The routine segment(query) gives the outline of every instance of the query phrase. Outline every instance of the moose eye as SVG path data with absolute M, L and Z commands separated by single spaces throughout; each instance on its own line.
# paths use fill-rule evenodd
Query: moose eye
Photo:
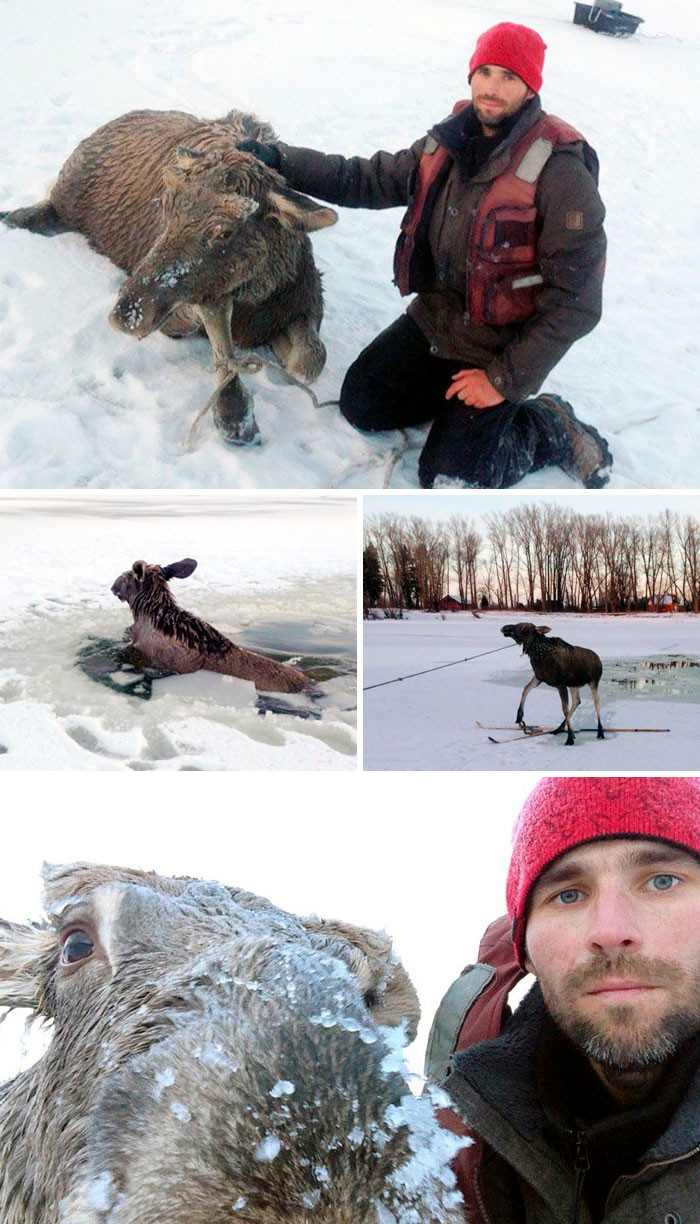
M 209 245 L 213 247 L 224 245 L 233 235 L 233 229 L 218 229 L 209 239 Z
M 61 960 L 62 964 L 74 964 L 90 957 L 94 949 L 93 939 L 85 930 L 75 929 L 68 934 L 62 945 Z

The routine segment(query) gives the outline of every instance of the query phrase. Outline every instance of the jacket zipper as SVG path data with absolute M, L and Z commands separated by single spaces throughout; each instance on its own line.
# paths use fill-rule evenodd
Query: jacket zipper
M 586 1174 L 591 1166 L 588 1154 L 587 1137 L 585 1131 L 576 1131 L 575 1136 L 576 1147 L 574 1168 L 576 1173 L 572 1219 L 572 1224 L 579 1224 L 580 1211 L 582 1198 L 583 1186 Z
M 481 1213 L 482 1219 L 481 1224 L 491 1224 L 491 1220 L 486 1207 L 482 1194 L 479 1182 L 479 1171 L 477 1167 L 475 1171 L 473 1179 L 473 1186 L 478 1207 Z
M 697 1146 L 685 1153 L 679 1156 L 651 1162 L 633 1174 L 623 1174 L 614 1182 L 608 1194 L 605 1205 L 606 1213 L 612 1196 L 619 1185 L 626 1180 L 634 1180 L 649 1170 L 654 1168 L 672 1165 L 688 1159 L 691 1157 L 700 1153 L 700 1145 Z

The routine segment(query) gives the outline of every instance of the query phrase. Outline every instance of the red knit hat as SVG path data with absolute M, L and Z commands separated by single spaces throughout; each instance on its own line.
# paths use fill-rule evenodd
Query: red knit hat
M 513 927 L 513 940 L 519 962 L 523 965 L 525 954 L 525 934 L 528 904 L 533 887 L 541 872 L 563 854 L 582 843 L 605 838 L 636 836 L 667 841 L 700 857 L 700 777 L 552 777 L 541 780 L 529 796 L 516 822 L 513 834 L 513 848 L 506 889 L 508 911 Z
M 489 64 L 500 66 L 517 74 L 532 91 L 538 93 L 542 85 L 542 72 L 546 45 L 538 33 L 529 27 L 507 22 L 503 22 L 489 29 L 478 38 L 475 50 L 469 64 L 469 82 L 476 68 Z

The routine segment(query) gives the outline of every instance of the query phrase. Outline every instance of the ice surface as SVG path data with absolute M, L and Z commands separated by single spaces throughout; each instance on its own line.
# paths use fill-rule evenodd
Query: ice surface
M 700 355 L 693 325 L 700 291 L 691 251 L 700 192 L 697 166 L 687 152 L 698 145 L 700 115 L 695 101 L 700 17 L 692 0 L 646 0 L 645 23 L 632 39 L 604 38 L 573 24 L 572 0 L 547 0 L 506 13 L 494 0 L 356 0 L 345 7 L 318 0 L 273 0 L 265 5 L 231 6 L 229 1 L 135 0 L 92 6 L 86 22 L 81 0 L 43 6 L 41 22 L 24 0 L 4 0 L 0 70 L 3 83 L 1 209 L 17 207 L 43 199 L 67 155 L 98 125 L 135 107 L 175 108 L 214 118 L 237 106 L 259 113 L 289 142 L 352 155 L 405 148 L 467 93 L 466 60 L 479 32 L 505 17 L 534 24 L 548 43 L 542 105 L 580 128 L 599 153 L 609 244 L 604 321 L 572 349 L 546 382 L 547 390 L 562 394 L 608 437 L 615 457 L 613 487 L 695 487 L 700 459 L 697 394 Z M 175 341 L 159 333 L 141 343 L 108 327 L 107 318 L 125 276 L 75 233 L 48 238 L 0 226 L 0 484 L 24 487 L 382 487 L 414 487 L 425 428 L 368 437 L 352 429 L 334 405 L 316 409 L 305 394 L 268 369 L 245 379 L 254 396 L 264 445 L 254 448 L 226 448 L 207 417 L 194 453 L 181 450 L 190 422 L 214 389 L 211 348 L 204 337 Z M 341 210 L 338 224 L 312 236 L 316 260 L 324 276 L 326 310 L 322 333 L 330 357 L 315 389 L 320 401 L 337 399 L 344 373 L 359 351 L 405 308 L 392 283 L 392 255 L 402 211 Z M 570 478 L 546 468 L 525 481 L 530 487 L 572 487 Z
M 366 769 L 519 770 L 692 770 L 696 769 L 700 702 L 631 696 L 607 678 L 606 661 L 644 656 L 689 655 L 700 659 L 697 617 L 690 614 L 613 616 L 545 614 L 554 636 L 597 651 L 604 665 L 599 690 L 603 727 L 669 727 L 670 734 L 606 734 L 605 740 L 597 740 L 595 732 L 577 734 L 574 747 L 565 747 L 565 737 L 542 736 L 527 742 L 491 745 L 487 735 L 502 738 L 517 734 L 514 718 L 522 690 L 533 674 L 529 660 L 516 648 L 366 692 L 364 704 L 364 761 Z M 407 619 L 365 622 L 364 682 L 367 686 L 506 645 L 499 627 L 513 621 L 513 613 L 483 613 L 477 621 L 470 613 L 440 614 L 410 612 Z M 525 721 L 552 728 L 561 722 L 561 705 L 557 690 L 541 684 L 526 697 Z M 581 688 L 581 705 L 572 719 L 572 728 L 595 726 L 595 712 L 588 688 Z M 512 733 L 479 729 L 476 720 L 486 725 L 513 727 Z

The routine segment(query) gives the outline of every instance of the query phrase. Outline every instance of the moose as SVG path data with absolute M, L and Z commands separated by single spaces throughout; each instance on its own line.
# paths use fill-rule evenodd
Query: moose
M 460 1224 L 449 1160 L 464 1142 L 438 1126 L 431 1100 L 411 1096 L 398 1048 L 415 1034 L 419 1008 L 414 988 L 385 935 L 344 923 L 295 916 L 242 889 L 184 877 L 167 877 L 145 871 L 79 863 L 44 867 L 44 900 L 49 922 L 29 925 L 0 921 L 0 1007 L 25 1007 L 53 1023 L 49 1049 L 37 1063 L 0 1087 L 0 1218 L 4 1224 L 224 1224 L 268 1224 L 275 1219 L 307 1224 Z
M 168 586 L 172 578 L 184 579 L 194 572 L 198 562 L 190 557 L 163 567 L 140 560 L 116 579 L 111 588 L 113 594 L 128 604 L 134 619 L 130 642 L 148 664 L 178 674 L 207 670 L 254 681 L 257 689 L 280 692 L 299 692 L 310 688 L 313 682 L 299 669 L 241 648 L 205 621 L 179 607 Z
M 269 343 L 285 371 L 303 383 L 317 379 L 325 363 L 326 351 L 319 334 L 323 311 L 321 284 L 308 233 L 335 224 L 337 212 L 289 189 L 279 174 L 235 146 L 244 139 L 276 140 L 274 129 L 254 116 L 234 109 L 219 121 L 200 120 L 185 112 L 140 110 L 108 122 L 81 142 L 65 163 L 47 200 L 0 215 L 6 224 L 46 235 L 74 229 L 128 274 L 108 321 L 116 328 L 141 340 L 158 329 L 175 338 L 205 330 L 212 348 L 218 381 L 213 417 L 225 442 L 234 446 L 261 442 L 251 396 L 239 378 L 240 361 L 235 348 L 247 350 Z
M 528 621 L 501 627 L 501 633 L 521 646 L 524 654 L 528 654 L 535 676 L 524 686 L 516 716 L 516 725 L 525 725 L 524 708 L 526 697 L 531 690 L 542 683 L 558 689 L 564 717 L 562 723 L 551 733 L 556 734 L 567 731 L 566 746 L 572 746 L 575 741 L 570 719 L 580 704 L 580 686 L 589 685 L 597 715 L 597 739 L 605 739 L 601 720 L 598 693 L 598 686 L 602 673 L 602 663 L 598 655 L 590 649 L 572 645 L 559 638 L 545 638 L 551 629 L 546 626 L 537 626 Z M 570 687 L 572 699 L 570 708 L 568 697 Z

